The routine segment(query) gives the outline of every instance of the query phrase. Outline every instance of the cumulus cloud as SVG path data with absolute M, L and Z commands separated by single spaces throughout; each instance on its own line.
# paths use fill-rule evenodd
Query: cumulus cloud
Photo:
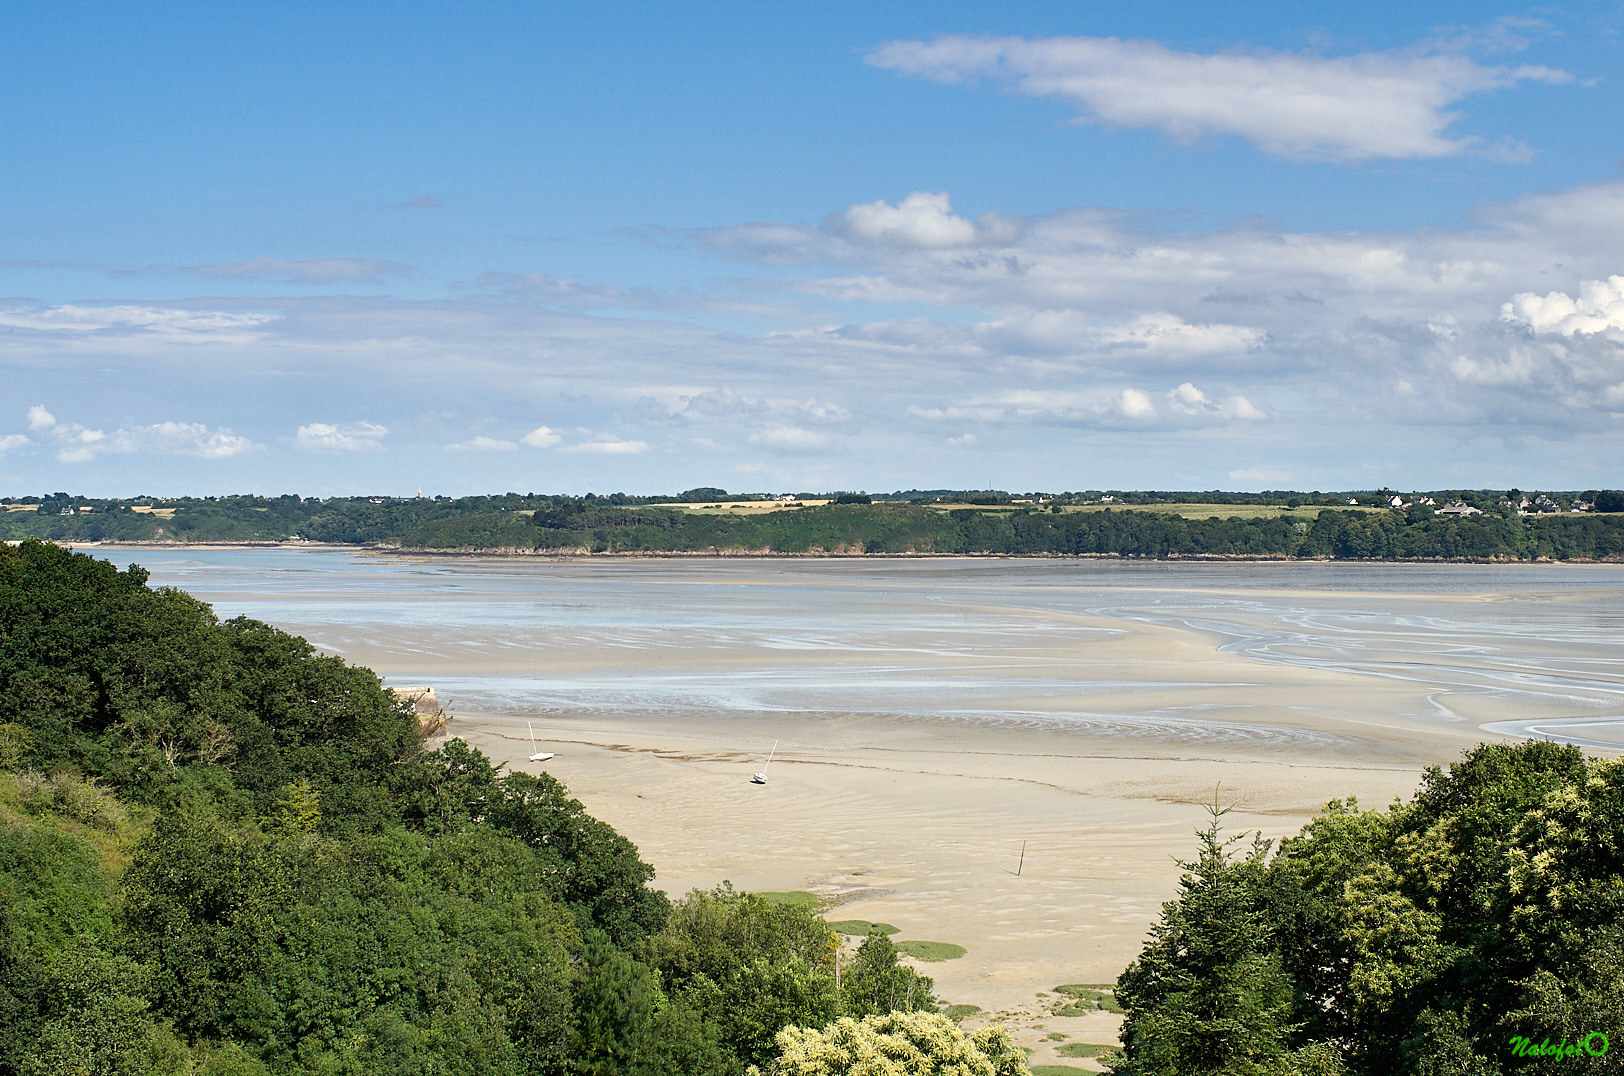
M 562 440 L 562 436 L 552 429 L 546 426 L 538 426 L 520 439 L 522 444 L 530 447 L 541 448 L 548 448 L 559 444 Z
M 1461 54 L 1396 51 L 1329 57 L 1303 53 L 1255 51 L 1206 54 L 1177 51 L 1151 41 L 1080 37 L 1033 39 L 952 35 L 925 41 L 891 41 L 868 54 L 870 65 L 947 83 L 987 80 L 1028 96 L 1060 98 L 1078 109 L 1082 121 L 1113 127 L 1156 129 L 1180 144 L 1215 135 L 1238 135 L 1272 155 L 1298 160 L 1356 161 L 1377 158 L 1438 158 L 1470 153 L 1516 158 L 1526 152 L 1513 143 L 1490 144 L 1472 137 L 1450 137 L 1446 132 L 1458 115 L 1450 107 L 1470 96 L 1528 81 L 1565 82 L 1572 76 L 1545 67 L 1487 67 Z
M 32 443 L 28 436 L 21 434 L 0 435 L 0 455 Z
M 1543 296 L 1531 292 L 1519 293 L 1502 307 L 1502 320 L 1526 325 L 1536 333 L 1555 333 L 1569 337 L 1579 334 L 1594 334 L 1614 330 L 1624 330 L 1624 275 L 1614 275 L 1605 280 L 1588 280 L 1581 282 L 1577 298 L 1561 292 L 1550 292 Z
M 1116 406 L 1119 412 L 1128 418 L 1149 418 L 1155 416 L 1155 407 L 1148 394 L 1138 389 L 1128 388 L 1121 391 Z
M 134 426 L 107 431 L 85 427 L 77 423 L 55 424 L 50 428 L 51 439 L 59 446 L 55 457 L 62 463 L 84 463 L 106 454 L 153 454 L 190 456 L 205 459 L 227 459 L 262 447 L 224 428 L 212 429 L 202 424 L 166 421 L 157 424 Z
M 29 428 L 34 431 L 42 431 L 50 429 L 56 425 L 56 419 L 41 403 L 30 407 L 27 412 L 27 417 Z
M 841 217 L 845 233 L 860 241 L 906 248 L 943 248 L 1003 242 L 1013 239 L 1016 229 L 1012 219 L 994 214 L 984 214 L 979 225 L 952 214 L 949 193 L 913 192 L 894 207 L 883 200 L 849 206 Z
M 1216 401 L 1208 398 L 1207 394 L 1189 382 L 1184 382 L 1166 395 L 1173 411 L 1186 415 L 1215 415 L 1225 419 L 1243 421 L 1257 421 L 1266 417 L 1265 413 L 1242 395 L 1233 394 Z
M 485 452 L 496 451 L 501 452 L 518 450 L 518 444 L 512 441 L 487 437 L 481 435 L 464 442 L 448 445 L 448 449 L 452 451 L 480 451 Z
M 264 280 L 285 283 L 314 285 L 352 283 L 378 283 L 388 276 L 396 276 L 411 272 L 410 267 L 395 262 L 351 257 L 304 259 L 287 259 L 271 257 L 261 257 L 254 260 L 184 267 L 179 272 L 203 278 L 241 280 Z
M 1118 453 L 1143 475 L 1185 473 L 1208 485 L 1287 450 L 1346 462 L 1368 449 L 1415 460 L 1456 459 L 1460 483 L 1476 482 L 1477 461 L 1539 460 L 1554 475 L 1573 457 L 1526 447 L 1582 436 L 1624 438 L 1624 349 L 1609 319 L 1624 236 L 1624 184 L 1613 181 L 1488 205 L 1459 225 L 1388 231 L 1291 232 L 1259 220 L 1228 227 L 1162 229 L 1142 216 L 1086 206 L 1023 219 L 1008 242 L 934 247 L 863 240 L 846 233 L 843 206 L 832 209 L 837 225 L 771 227 L 797 254 L 822 243 L 811 269 L 765 272 L 741 285 L 796 314 L 757 322 L 634 315 L 489 291 L 425 301 L 355 296 L 277 299 L 277 317 L 207 351 L 175 347 L 135 319 L 82 303 L 99 320 L 88 332 L 59 308 L 0 304 L 9 318 L 50 310 L 51 331 L 0 325 L 0 368 L 17 373 L 16 427 L 54 450 L 65 446 L 20 423 L 29 400 L 103 391 L 135 396 L 125 408 L 165 406 L 185 391 L 253 395 L 271 409 L 367 393 L 378 414 L 492 416 L 479 432 L 552 452 L 560 482 L 584 483 L 583 470 L 635 489 L 719 453 L 801 461 L 831 458 L 826 485 L 860 484 L 862 474 L 930 472 L 951 438 L 974 434 L 1005 452 L 1026 445 L 1036 463 L 1064 458 L 1085 430 L 1090 453 Z M 409 440 L 316 423 L 292 444 L 321 452 L 398 448 L 402 466 L 427 475 L 445 443 L 475 432 Z M 241 314 L 226 300 L 121 305 L 200 319 Z M 1352 465 L 1295 462 L 1317 482 L 1362 482 Z M 568 418 L 568 425 L 521 437 L 539 413 Z M 668 430 L 662 438 L 633 442 L 599 430 Z M 1584 460 L 1608 459 L 1610 441 L 1583 454 Z M 1518 438 L 1522 457 L 1492 447 Z M 817 470 L 797 465 L 796 483 Z
M 387 427 L 367 422 L 342 424 L 312 423 L 298 427 L 294 439 L 294 445 L 301 450 L 322 453 L 350 453 L 379 451 L 382 446 L 381 441 L 388 433 Z

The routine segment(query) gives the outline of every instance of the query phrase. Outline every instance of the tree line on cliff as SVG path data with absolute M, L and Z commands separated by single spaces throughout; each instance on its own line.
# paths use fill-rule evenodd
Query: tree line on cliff
M 1384 559 L 1603 559 L 1624 556 L 1624 515 L 1558 515 L 1522 517 L 1513 512 L 1460 516 L 1439 515 L 1427 508 L 1404 511 L 1321 510 L 1315 519 L 1289 516 L 1188 518 L 1171 513 L 1127 510 L 1064 512 L 1031 508 L 1010 511 L 948 510 L 906 504 L 834 505 L 752 515 L 703 514 L 650 506 L 619 508 L 575 501 L 523 516 L 503 513 L 440 521 L 414 529 L 403 541 L 416 548 L 549 550 L 600 553 L 769 552 L 792 554 L 826 553 Z
M 553 777 L 506 771 L 458 739 L 426 751 L 414 715 L 367 670 L 318 653 L 305 641 L 243 617 L 219 623 L 207 606 L 176 590 L 148 588 L 145 576 L 42 542 L 0 548 L 0 1074 L 7 1076 L 198 1074 L 501 1074 L 541 1076 L 690 1073 L 729 1076 L 779 1064 L 779 1032 L 935 1007 L 931 981 L 898 962 L 892 943 L 877 933 L 837 966 L 838 936 L 814 911 L 721 887 L 673 901 L 650 884 L 655 873 L 626 838 L 588 813 Z
M 1305 508 L 1276 515 L 1245 514 L 1204 518 L 1129 506 L 1066 512 L 1061 505 L 1012 504 L 1009 495 L 975 497 L 984 507 L 944 509 L 931 501 L 846 496 L 846 502 L 746 514 L 689 511 L 668 507 L 651 498 L 508 494 L 462 498 L 338 498 L 310 501 L 295 496 L 190 498 L 167 502 L 162 516 L 125 502 L 84 503 L 65 494 L 39 502 L 41 510 L 0 514 L 0 537 L 92 541 L 275 542 L 295 537 L 311 542 L 394 545 L 417 549 L 614 553 L 700 553 L 715 552 L 955 554 L 1165 557 L 1297 557 L 1347 559 L 1602 559 L 1624 557 L 1624 512 L 1563 513 L 1526 516 L 1486 495 L 1474 498 L 1488 507 L 1478 515 L 1443 515 L 1423 503 L 1392 511 L 1323 507 L 1327 499 L 1346 505 L 1342 495 L 1312 495 Z M 1249 495 L 1209 493 L 1201 496 L 1244 507 L 1284 503 Z M 1148 506 L 1174 494 L 1136 494 L 1131 498 Z M 1613 506 L 1598 492 L 1598 507 Z

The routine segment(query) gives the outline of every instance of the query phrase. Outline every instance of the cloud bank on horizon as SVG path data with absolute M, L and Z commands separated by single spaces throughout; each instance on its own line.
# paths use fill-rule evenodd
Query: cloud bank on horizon
M 967 109 L 962 135 L 1076 148 L 1129 167 L 1147 152 L 1173 173 L 1162 213 L 1131 205 L 1020 193 L 1036 169 L 937 162 L 941 183 L 883 187 L 773 219 L 713 201 L 702 226 L 622 215 L 612 231 L 519 237 L 503 215 L 530 212 L 496 197 L 488 225 L 447 225 L 474 194 L 374 192 L 343 211 L 356 219 L 275 249 L 245 250 L 212 232 L 186 252 L 134 236 L 129 260 L 66 226 L 0 266 L 12 279 L 0 323 L 0 485 L 4 492 L 288 492 L 678 489 L 701 483 L 760 490 L 998 485 L 1019 489 L 1540 485 L 1575 488 L 1624 484 L 1624 179 L 1563 159 L 1567 183 L 1515 178 L 1561 148 L 1562 130 L 1492 106 L 1531 93 L 1619 97 L 1588 79 L 1594 60 L 1546 24 L 1518 17 L 1432 34 L 1406 46 L 1352 49 L 1175 46 L 1141 34 L 879 36 L 860 43 L 831 77 L 881 76 L 932 113 Z M 1278 219 L 1274 199 L 1310 203 L 1359 191 L 1361 227 L 1299 227 Z M 1071 110 L 1048 128 L 999 118 L 1022 98 Z M 1453 208 L 1415 221 L 1394 208 L 1396 194 L 1422 189 Z M 1204 169 L 1236 183 L 1224 206 L 1189 208 Z M 1122 144 L 1122 131 L 1144 131 L 1160 142 Z M 980 207 L 963 213 L 954 178 Z M 77 290 L 51 296 L 67 273 Z

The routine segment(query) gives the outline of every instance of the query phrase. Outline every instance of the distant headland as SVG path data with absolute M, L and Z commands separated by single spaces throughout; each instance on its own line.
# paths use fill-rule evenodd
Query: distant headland
M 479 496 L 369 496 L 306 498 L 299 495 L 99 498 L 59 493 L 0 501 L 0 539 L 121 544 L 243 545 L 321 543 L 406 552 L 553 555 L 969 555 L 1167 558 L 1514 561 L 1624 560 L 1624 493 L 1614 490 L 1558 491 L 1486 490 L 1296 492 L 1086 491 L 1013 493 L 999 490 L 907 490 L 883 495 L 847 491 L 734 494 L 712 486 L 667 496 L 513 493 Z

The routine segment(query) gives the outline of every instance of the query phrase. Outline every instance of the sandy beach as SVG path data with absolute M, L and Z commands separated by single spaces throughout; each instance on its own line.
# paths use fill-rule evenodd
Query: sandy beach
M 297 553 L 221 554 L 165 565 L 138 553 L 155 575 L 213 601 L 223 616 L 245 610 L 382 673 L 394 684 L 433 684 L 456 716 L 450 729 L 505 765 L 529 770 L 530 728 L 555 759 L 543 765 L 592 811 L 632 839 L 673 896 L 728 880 L 743 890 L 811 892 L 829 902 L 828 918 L 891 922 L 905 939 L 958 943 L 964 957 L 925 965 L 945 1003 L 973 1004 L 1010 1022 L 1036 1062 L 1059 1061 L 1051 1031 L 1081 1042 L 1112 1042 L 1115 1016 L 1054 1016 L 1056 984 L 1111 982 L 1134 957 L 1176 881 L 1216 789 L 1234 829 L 1290 836 L 1328 799 L 1354 796 L 1372 808 L 1413 792 L 1422 771 L 1517 723 L 1579 721 L 1605 744 L 1620 736 L 1623 569 L 1387 569 L 1381 574 L 1242 566 L 1198 571 L 995 564 L 539 563 L 350 558 L 329 571 Z M 749 783 L 777 740 L 766 786 Z
M 1104 1013 L 1079 1019 L 1049 1015 L 1056 984 L 1112 982 L 1137 952 L 1146 930 L 1177 885 L 1175 857 L 1191 855 L 1202 804 L 1220 787 L 1232 826 L 1278 836 L 1295 832 L 1329 795 L 1354 795 L 1375 806 L 1413 789 L 1419 764 L 1304 757 L 1248 758 L 1245 752 L 1148 754 L 1146 744 L 1061 743 L 1046 732 L 859 725 L 836 720 L 713 728 L 664 725 L 657 735 L 628 723 L 574 718 L 547 722 L 543 747 L 559 756 L 543 766 L 527 763 L 528 732 L 512 715 L 462 714 L 452 730 L 515 769 L 549 770 L 595 813 L 632 838 L 659 872 L 657 883 L 674 895 L 727 878 L 740 888 L 762 891 L 807 890 L 831 902 L 830 919 L 865 919 L 899 926 L 897 937 L 952 942 L 969 950 L 961 959 L 920 965 L 945 1002 L 975 1004 L 1012 1024 L 1038 1060 L 1053 1047 L 1045 1032 L 1066 1031 L 1076 1041 L 1110 1042 L 1116 1019 Z M 763 760 L 755 747 L 784 733 L 765 787 L 747 781 Z

